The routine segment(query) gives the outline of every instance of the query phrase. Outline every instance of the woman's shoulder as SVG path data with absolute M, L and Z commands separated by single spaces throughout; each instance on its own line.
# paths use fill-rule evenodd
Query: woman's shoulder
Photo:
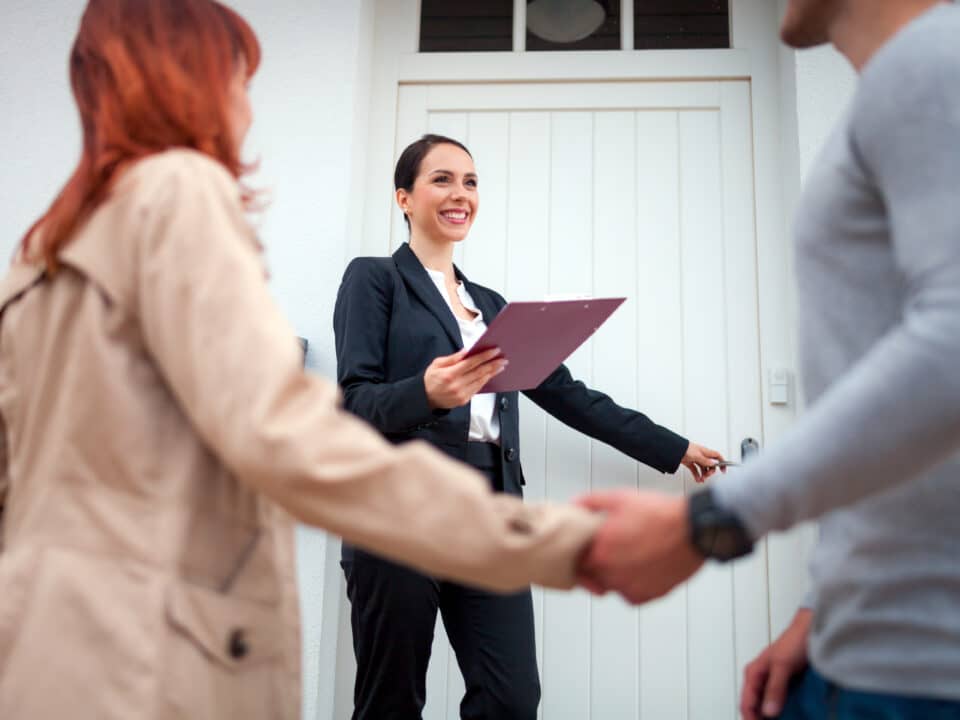
M 149 155 L 136 161 L 131 169 L 131 173 L 141 177 L 179 175 L 189 175 L 198 179 L 210 179 L 236 185 L 235 179 L 222 163 L 206 154 L 189 148 L 171 148 L 171 149 Z
M 392 281 L 396 268 L 395 263 L 392 257 L 381 257 L 366 256 L 354 258 L 350 261 L 344 273 L 343 283 L 360 281 L 373 282 L 380 284 Z
M 170 195 L 182 196 L 187 195 L 210 194 L 222 197 L 232 202 L 241 203 L 240 185 L 223 164 L 206 154 L 187 148 L 175 148 L 147 156 L 134 162 L 119 180 L 117 188 L 119 192 L 128 191 L 134 195 L 150 198 L 154 201 Z

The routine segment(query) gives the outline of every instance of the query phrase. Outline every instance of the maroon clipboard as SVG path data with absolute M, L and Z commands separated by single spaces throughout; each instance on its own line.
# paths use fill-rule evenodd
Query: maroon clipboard
M 503 372 L 493 378 L 481 389 L 480 393 L 518 391 L 535 388 L 598 329 L 626 299 L 620 298 L 519 302 L 508 303 L 494 319 L 465 357 L 471 356 L 491 348 L 499 347 L 509 363 Z

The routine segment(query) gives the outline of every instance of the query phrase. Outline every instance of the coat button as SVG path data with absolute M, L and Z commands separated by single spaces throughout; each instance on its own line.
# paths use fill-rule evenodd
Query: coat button
M 228 642 L 228 651 L 230 656 L 238 661 L 243 658 L 249 653 L 249 647 L 244 630 L 239 628 L 231 631 Z
M 505 397 L 501 397 L 499 401 L 499 406 L 501 411 L 507 411 L 509 407 L 509 400 Z
M 508 462 L 512 462 L 516 460 L 518 454 L 516 448 L 508 448 L 505 452 L 505 458 Z

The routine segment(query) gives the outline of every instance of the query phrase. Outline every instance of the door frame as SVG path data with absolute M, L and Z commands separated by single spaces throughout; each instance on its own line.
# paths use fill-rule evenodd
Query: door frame
M 768 378 L 773 370 L 785 369 L 796 378 L 796 316 L 794 304 L 793 261 L 789 217 L 799 191 L 799 168 L 792 54 L 781 50 L 776 31 L 782 4 L 764 0 L 730 0 L 732 48 L 715 50 L 445 53 L 418 53 L 420 1 L 416 0 L 369 0 L 374 15 L 369 72 L 369 99 L 359 100 L 365 107 L 367 144 L 354 155 L 360 165 L 353 179 L 355 210 L 361 219 L 346 241 L 347 258 L 363 255 L 386 255 L 390 248 L 392 210 L 389 202 L 396 149 L 399 87 L 403 85 L 485 83 L 716 80 L 746 80 L 750 85 L 753 141 L 759 334 L 762 399 L 762 444 L 776 441 L 792 424 L 796 414 L 796 392 L 785 406 L 770 403 Z M 787 625 L 807 587 L 806 560 L 811 544 L 811 532 L 807 529 L 768 539 L 757 547 L 767 560 L 769 629 L 773 636 Z M 324 647 L 337 647 L 337 655 L 350 652 L 350 637 L 339 637 L 346 609 L 342 593 L 325 592 L 322 640 Z M 339 572 L 327 573 L 327 582 L 342 583 Z M 333 683 L 322 682 L 320 693 L 330 692 Z M 336 557 L 335 540 L 326 557 Z M 349 688 L 337 687 L 338 697 Z

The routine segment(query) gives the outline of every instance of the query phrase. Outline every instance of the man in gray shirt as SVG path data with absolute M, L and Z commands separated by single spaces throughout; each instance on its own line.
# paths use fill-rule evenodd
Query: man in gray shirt
M 960 6 L 934 0 L 789 0 L 783 38 L 797 48 L 831 41 L 862 75 L 852 104 L 807 180 L 795 225 L 802 367 L 809 408 L 785 439 L 759 458 L 688 501 L 651 494 L 618 492 L 586 497 L 582 503 L 608 516 L 581 568 L 585 585 L 598 592 L 611 589 L 638 603 L 663 594 L 697 570 L 706 558 L 727 560 L 749 552 L 755 539 L 813 518 L 821 519 L 821 535 L 812 563 L 813 592 L 789 629 L 747 669 L 741 708 L 745 718 L 780 715 L 784 718 L 960 718 Z M 794 680 L 784 709 L 788 677 Z

